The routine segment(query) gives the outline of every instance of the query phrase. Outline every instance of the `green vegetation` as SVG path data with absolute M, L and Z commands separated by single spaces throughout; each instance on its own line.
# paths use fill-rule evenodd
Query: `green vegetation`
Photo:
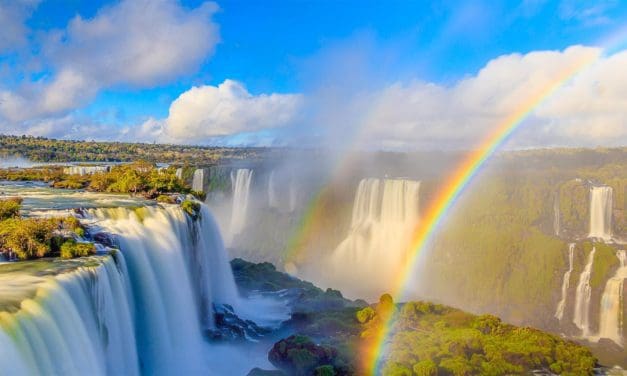
M 270 263 L 253 264 L 235 258 L 232 262 L 236 282 L 244 294 L 251 291 L 293 291 L 296 297 L 292 317 L 286 326 L 293 334 L 275 343 L 268 356 L 275 366 L 290 375 L 354 375 L 365 374 L 361 368 L 360 349 L 371 346 L 374 338 L 387 318 L 392 317 L 389 351 L 382 365 L 382 375 L 475 375 L 529 374 L 536 369 L 566 375 L 590 374 L 597 361 L 589 350 L 575 343 L 536 329 L 505 324 L 499 318 L 489 315 L 474 315 L 447 306 L 419 301 L 396 305 L 389 294 L 383 295 L 378 304 L 370 306 L 342 299 L 343 304 L 320 305 L 319 299 L 323 296 L 338 303 L 337 297 L 306 282 L 276 271 Z
M 64 259 L 69 259 L 79 257 L 84 257 L 92 255 L 96 252 L 94 244 L 90 243 L 78 243 L 72 239 L 63 243 L 60 249 L 60 257 Z
M 15 218 L 19 217 L 19 213 L 22 201 L 22 199 L 18 197 L 14 197 L 16 198 L 12 198 L 0 200 L 0 221 L 11 218 Z
M 153 144 L 85 141 L 59 140 L 28 136 L 6 136 L 0 135 L 0 155 L 19 155 L 36 162 L 69 162 L 73 161 L 96 162 L 129 162 L 143 159 L 154 162 L 188 163 L 193 165 L 212 164 L 222 161 L 248 159 L 254 159 L 267 152 L 264 148 L 237 148 L 196 146 L 165 144 Z
M 194 219 L 198 218 L 200 214 L 200 205 L 201 204 L 196 201 L 190 200 L 186 200 L 181 203 L 181 208 Z
M 596 249 L 594 260 L 592 267 L 592 272 L 590 281 L 590 285 L 593 289 L 597 288 L 601 289 L 605 287 L 605 283 L 613 270 L 619 266 L 619 262 L 616 256 L 616 249 L 612 246 L 602 243 L 592 243 L 587 241 L 582 244 L 582 246 L 587 258 L 593 247 Z
M 54 188 L 69 189 L 81 189 L 85 188 L 91 191 L 100 192 L 140 194 L 152 199 L 167 193 L 189 193 L 190 189 L 184 181 L 176 177 L 176 168 L 158 169 L 151 163 L 144 161 L 136 161 L 136 162 L 114 166 L 107 172 L 101 172 L 82 176 L 65 174 L 62 168 L 56 167 L 17 169 L 0 169 L 0 180 L 22 181 L 27 180 L 35 180 L 49 182 Z M 200 197 L 203 193 L 195 193 Z
M 53 166 L 51 167 L 43 167 L 21 168 L 10 168 L 0 169 L 0 180 L 17 181 L 35 181 L 52 182 L 64 180 L 65 175 L 62 167 Z
M 308 337 L 300 335 L 293 335 L 274 344 L 268 355 L 270 362 L 278 368 L 284 370 L 290 375 L 298 376 L 319 375 L 340 375 L 349 374 L 348 366 L 345 359 L 340 357 L 336 349 L 330 346 L 316 344 Z
M 503 323 L 499 318 L 489 315 L 476 316 L 453 308 L 426 302 L 411 302 L 397 305 L 397 312 L 392 325 L 389 352 L 384 362 L 383 375 L 472 375 L 476 374 L 493 375 L 530 373 L 535 370 L 542 370 L 565 375 L 591 374 L 596 360 L 589 350 L 577 344 L 533 328 L 519 327 Z M 374 309 L 365 308 L 369 312 L 361 317 L 372 317 L 363 324 L 362 338 L 366 341 L 371 340 L 380 329 L 384 322 L 380 319 L 381 305 L 387 306 L 382 311 L 388 310 L 390 302 L 382 300 Z M 371 316 L 373 310 L 376 314 Z
M 19 218 L 19 211 L 21 200 L 17 199 L 0 200 L 0 209 L 10 207 L 10 210 L 5 210 L 6 215 L 0 216 L 0 252 L 10 256 L 14 256 L 20 260 L 27 260 L 60 254 L 62 258 L 71 258 L 95 253 L 93 244 L 76 243 L 73 238 L 73 234 L 80 236 L 84 235 L 84 230 L 77 219 L 73 217 L 61 218 Z

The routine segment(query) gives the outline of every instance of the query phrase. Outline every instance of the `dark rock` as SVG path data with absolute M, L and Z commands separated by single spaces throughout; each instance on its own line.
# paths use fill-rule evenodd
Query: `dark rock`
M 274 344 L 268 355 L 268 359 L 273 365 L 291 375 L 301 376 L 315 374 L 315 370 L 323 366 L 333 366 L 336 360 L 338 353 L 336 349 L 330 346 L 319 345 L 314 343 L 306 336 L 293 335 Z
M 258 368 L 254 368 L 246 375 L 249 376 L 287 376 L 285 373 L 279 370 L 265 370 Z
M 237 316 L 232 306 L 227 304 L 217 305 L 214 304 L 214 317 L 216 328 L 205 330 L 205 336 L 213 341 L 236 340 L 257 339 L 269 333 L 270 329 L 258 326 L 256 323 L 250 320 L 245 320 Z
M 94 233 L 91 237 L 94 241 L 108 247 L 114 248 L 115 246 L 115 240 L 113 236 L 111 234 L 103 232 Z

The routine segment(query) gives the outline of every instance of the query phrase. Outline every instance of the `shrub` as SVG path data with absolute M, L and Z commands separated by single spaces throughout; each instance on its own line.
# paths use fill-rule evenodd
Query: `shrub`
M 59 227 L 58 219 L 30 219 L 12 218 L 0 222 L 0 249 L 13 252 L 21 260 L 45 257 L 50 251 L 50 243 L 53 235 L 53 231 Z
M 181 203 L 181 208 L 193 218 L 193 219 L 197 219 L 199 215 L 200 211 L 200 203 L 197 202 L 192 200 L 186 200 Z
M 162 195 L 164 194 L 157 196 L 156 201 L 162 203 L 170 204 L 174 204 L 176 203 L 176 199 L 175 201 L 174 197 L 167 195 Z
M 18 197 L 12 198 L 4 199 L 0 200 L 0 220 L 19 217 L 19 211 L 21 207 L 22 199 Z
M 202 191 L 192 191 L 191 194 L 197 199 L 204 202 L 206 198 L 206 193 Z
M 372 319 L 376 316 L 376 313 L 373 308 L 369 307 L 365 307 L 364 309 L 360 310 L 356 313 L 357 320 L 362 324 L 366 323 Z
M 89 256 L 95 254 L 95 246 L 91 243 L 78 243 L 73 240 L 68 240 L 61 246 L 60 257 L 64 259 L 70 259 L 72 258 Z
M 429 359 L 420 361 L 413 366 L 413 372 L 418 376 L 436 376 L 438 372 L 437 365 L 432 360 Z

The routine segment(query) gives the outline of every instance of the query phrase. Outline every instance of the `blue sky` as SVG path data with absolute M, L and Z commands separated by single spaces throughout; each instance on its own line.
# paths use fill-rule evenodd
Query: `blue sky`
M 186 131 L 172 132 L 166 141 L 200 143 L 258 143 L 287 142 L 314 134 L 335 135 L 335 129 L 351 124 L 342 136 L 356 134 L 369 121 L 328 109 L 327 101 L 337 104 L 333 97 L 352 99 L 337 107 L 378 110 L 385 98 L 380 97 L 396 86 L 420 96 L 426 85 L 435 85 L 447 91 L 474 77 L 493 60 L 512 54 L 525 55 L 545 51 L 563 52 L 575 45 L 598 47 L 609 36 L 617 33 L 627 18 L 627 5 L 619 1 L 532 0 L 520 1 L 222 1 L 218 2 L 159 0 L 150 5 L 164 8 L 148 26 L 193 24 L 171 40 L 150 48 L 167 50 L 178 56 L 171 69 L 153 67 L 160 61 L 140 63 L 156 70 L 137 80 L 119 73 L 125 66 L 108 69 L 114 63 L 96 64 L 116 53 L 115 46 L 125 39 L 127 32 L 138 47 L 153 42 L 151 30 L 137 30 L 130 26 L 145 17 L 140 8 L 145 0 L 106 1 L 48 0 L 0 1 L 0 14 L 9 15 L 16 28 L 1 31 L 0 53 L 0 132 L 37 134 L 56 137 L 161 139 L 165 128 L 177 123 L 169 115 L 177 98 Z M 237 116 L 246 120 L 230 127 L 221 119 L 211 118 L 232 97 L 241 99 L 229 107 L 229 117 Z M 38 94 L 59 87 L 78 91 L 72 96 L 43 101 Z M 30 102 L 44 103 L 35 115 L 25 116 L 15 114 Z M 99 20 L 105 19 L 125 30 L 100 32 Z M 329 118 L 344 117 L 342 124 L 328 126 Z M 69 26 L 79 16 L 83 24 L 75 31 Z M 61 80 L 62 72 L 72 72 L 73 80 Z M 441 125 L 424 121 L 418 122 L 429 129 Z M 439 142 L 436 136 L 415 143 Z M 190 95 L 192 86 L 207 89 Z M 131 66 L 136 58 L 121 54 Z M 204 104 L 189 111 L 189 102 Z M 93 32 L 98 34 L 91 39 L 79 40 Z M 236 83 L 214 91 L 227 81 Z M 180 137 L 196 130 L 198 135 Z M 109 47 L 100 52 L 100 42 Z M 620 134 L 619 143 L 625 143 L 624 134 Z M 419 123 L 411 131 L 419 134 Z M 115 11 L 127 7 L 136 11 Z M 272 122 L 274 114 L 283 120 Z M 150 125 L 152 134 L 144 131 Z M 176 50 L 180 43 L 187 47 Z M 408 121 L 399 121 L 399 128 Z

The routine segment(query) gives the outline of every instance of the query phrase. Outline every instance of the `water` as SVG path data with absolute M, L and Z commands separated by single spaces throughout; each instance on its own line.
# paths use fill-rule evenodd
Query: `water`
M 297 192 L 297 188 L 296 184 L 295 179 L 293 176 L 290 180 L 289 187 L 289 212 L 292 213 L 296 210 L 297 198 L 298 197 Z
M 624 306 L 623 287 L 624 281 L 627 277 L 627 254 L 623 249 L 616 253 L 620 263 L 620 266 L 613 277 L 607 281 L 601 300 L 599 333 L 598 337 L 610 339 L 622 347 L 624 345 L 623 330 L 623 310 Z
M 0 362 L 0 369 L 8 374 L 100 375 L 111 374 L 138 375 L 140 369 L 133 326 L 134 318 L 127 284 L 123 277 L 126 272 L 123 260 L 119 254 L 119 263 L 111 257 L 84 259 L 74 263 L 66 262 L 43 264 L 36 264 L 36 268 L 45 267 L 49 270 L 68 267 L 70 271 L 62 270 L 55 276 L 48 275 L 43 277 L 23 271 L 19 273 L 2 273 L 2 279 L 11 279 L 13 292 L 22 295 L 19 302 L 0 313 L 0 347 L 3 353 Z M 3 272 L 12 265 L 5 264 Z
M 561 299 L 557 306 L 556 312 L 554 316 L 559 320 L 562 320 L 566 304 L 569 286 L 570 284 L 570 277 L 573 270 L 574 253 L 575 247 L 575 243 L 571 243 L 569 246 L 569 268 L 565 273 L 563 277 L 563 281 L 561 291 Z
M 235 172 L 231 171 L 232 194 L 232 202 L 231 219 L 229 229 L 229 239 L 231 243 L 235 236 L 241 233 L 245 226 L 249 202 L 250 188 L 253 172 L 251 169 L 238 169 Z
M 594 246 L 588 257 L 587 262 L 580 276 L 576 291 L 573 323 L 582 331 L 582 336 L 585 338 L 590 336 L 590 303 L 592 290 L 590 284 L 591 273 L 596 250 Z
M 180 179 L 183 179 L 183 169 L 181 168 L 177 168 L 175 172 L 175 176 Z
M 0 197 L 14 197 L 18 196 L 23 199 L 22 206 L 22 214 L 29 216 L 47 216 L 59 213 L 65 215 L 72 209 L 77 208 L 116 207 L 132 207 L 150 205 L 154 205 L 154 202 L 137 197 L 121 194 L 99 193 L 76 190 L 72 190 L 56 189 L 48 187 L 45 183 L 29 182 L 16 182 L 0 181 Z
M 272 170 L 269 176 L 268 181 L 268 207 L 273 208 L 279 207 L 275 183 L 275 172 L 276 171 Z
M 29 160 L 29 159 L 14 155 L 0 155 L 0 168 L 27 168 L 32 167 L 36 164 Z
M 83 166 L 80 165 L 76 166 L 65 167 L 63 170 L 65 174 L 72 175 L 81 175 L 79 176 L 89 175 L 97 173 L 107 172 L 110 170 L 110 166 Z
M 395 274 L 406 260 L 407 247 L 414 229 L 418 222 L 419 196 L 420 182 L 402 179 L 371 179 L 362 179 L 359 184 L 354 200 L 351 223 L 348 235 L 336 248 L 332 254 L 328 269 L 327 282 L 332 286 L 341 286 L 349 296 L 363 296 L 374 299 L 388 288 L 383 281 L 393 281 Z M 351 273 L 346 273 L 345 267 L 351 265 Z
M 590 225 L 588 237 L 601 239 L 607 241 L 611 240 L 612 234 L 612 188 L 607 186 L 592 186 L 590 193 Z
M 91 236 L 100 232 L 109 233 L 119 250 L 112 254 L 64 261 L 49 259 L 0 265 L 0 374 L 109 375 L 165 374 L 206 375 L 225 374 L 221 370 L 236 369 L 243 374 L 255 366 L 271 368 L 265 355 L 273 339 L 264 339 L 256 345 L 236 344 L 214 346 L 202 338 L 203 329 L 214 328 L 212 304 L 231 304 L 240 317 L 275 327 L 289 317 L 289 310 L 284 301 L 262 296 L 242 299 L 238 296 L 227 254 L 212 214 L 205 205 L 201 205 L 199 219 L 193 220 L 177 205 L 142 205 L 143 201 L 134 201 L 134 205 L 118 207 L 92 207 L 81 212 L 80 220 L 87 225 Z M 49 207 L 57 207 L 53 200 L 55 190 L 39 186 L 8 184 L 15 194 L 21 186 L 31 204 L 29 212 L 50 213 Z M 97 204 L 99 195 L 85 193 L 85 198 L 75 204 Z M 69 198 L 65 204 L 70 208 Z
M 192 185 L 192 190 L 195 191 L 200 192 L 204 192 L 204 169 L 196 169 L 194 172 L 193 176 Z

